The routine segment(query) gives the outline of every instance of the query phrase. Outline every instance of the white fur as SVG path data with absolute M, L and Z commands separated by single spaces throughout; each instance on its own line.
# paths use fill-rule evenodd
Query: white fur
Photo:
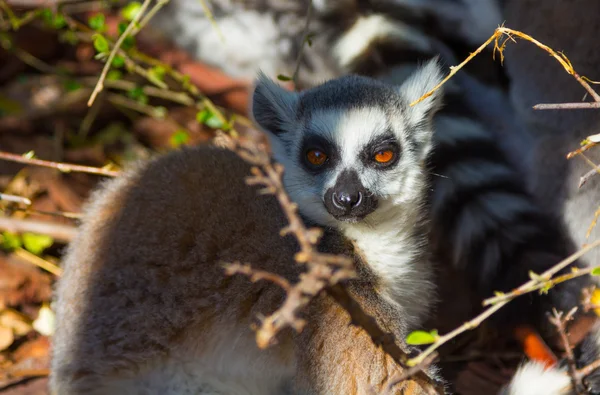
M 335 44 L 333 51 L 336 58 L 341 66 L 347 68 L 372 47 L 375 42 L 380 41 L 393 42 L 399 46 L 404 45 L 407 47 L 412 47 L 425 53 L 432 52 L 431 44 L 427 36 L 423 34 L 416 29 L 400 21 L 394 21 L 382 14 L 375 14 L 366 16 L 360 16 L 349 30 L 343 34 Z
M 570 393 L 571 383 L 570 379 L 566 372 L 560 369 L 551 368 L 547 370 L 543 365 L 536 363 L 530 362 L 520 367 L 508 386 L 503 393 L 507 395 L 565 395 Z

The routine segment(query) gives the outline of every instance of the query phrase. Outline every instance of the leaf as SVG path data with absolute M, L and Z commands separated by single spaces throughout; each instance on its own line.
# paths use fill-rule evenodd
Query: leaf
M 104 14 L 95 14 L 88 19 L 88 25 L 94 30 L 98 32 L 104 32 L 106 29 L 105 21 L 105 17 Z
M 135 38 L 129 35 L 123 40 L 121 47 L 122 49 L 126 50 L 130 49 L 135 46 Z
M 166 73 L 166 69 L 164 67 L 160 66 L 156 66 L 151 69 L 150 69 L 148 73 L 150 78 L 157 80 L 162 82 Z
M 407 344 L 412 345 L 420 345 L 431 344 L 435 342 L 439 336 L 438 335 L 438 331 L 434 330 L 430 332 L 422 331 L 414 331 L 409 334 L 406 339 Z
M 197 113 L 196 118 L 198 122 L 207 126 L 214 129 L 221 129 L 226 130 L 230 128 L 230 126 L 222 122 L 220 118 L 214 113 L 207 109 L 203 109 L 203 110 Z
M 121 16 L 127 21 L 131 21 L 135 19 L 138 14 L 141 10 L 141 3 L 137 2 L 133 1 L 135 2 L 131 2 L 121 10 Z
M 283 81 L 291 81 L 292 79 L 291 77 L 281 74 L 280 73 L 277 77 L 278 80 Z
M 53 27 L 57 29 L 60 29 L 66 26 L 67 25 L 66 20 L 63 15 L 59 14 L 56 14 L 53 19 L 52 24 Z
M 148 99 L 147 95 L 143 92 L 143 88 L 139 87 L 135 87 L 127 92 L 127 94 L 130 98 L 139 102 L 143 104 L 147 104 L 148 103 Z
M 75 91 L 80 89 L 82 86 L 80 83 L 74 80 L 66 80 L 64 83 L 64 89 L 69 92 Z
M 187 131 L 183 130 L 178 130 L 172 135 L 171 136 L 169 140 L 171 146 L 175 148 L 185 144 L 189 141 L 190 137 Z
M 20 237 L 16 234 L 6 231 L 2 233 L 1 242 L 2 249 L 9 251 L 19 248 L 22 246 L 22 242 Z
M 48 8 L 45 8 L 41 10 L 39 14 L 44 22 L 49 25 L 52 25 L 53 17 L 54 14 L 52 10 Z
M 92 36 L 94 47 L 99 53 L 107 53 L 109 50 L 109 44 L 107 40 L 100 34 L 96 34 Z
M 0 327 L 0 351 L 2 351 L 9 347 L 14 341 L 14 336 L 13 332 L 10 328 Z
M 44 250 L 52 245 L 54 241 L 50 236 L 31 233 L 23 233 L 22 235 L 23 245 L 25 249 L 34 254 L 37 255 L 41 254 Z
M 116 68 L 120 68 L 124 66 L 125 62 L 125 60 L 122 56 L 118 55 L 117 55 L 113 58 L 112 65 L 112 66 Z
M 600 276 L 600 267 L 596 267 L 591 271 L 591 275 L 596 276 Z
M 110 81 L 114 81 L 118 80 L 122 78 L 123 74 L 121 71 L 112 69 L 107 74 L 107 75 L 106 79 Z

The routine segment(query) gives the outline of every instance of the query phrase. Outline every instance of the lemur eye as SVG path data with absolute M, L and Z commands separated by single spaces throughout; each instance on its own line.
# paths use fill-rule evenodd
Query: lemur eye
M 317 149 L 312 149 L 307 152 L 306 157 L 309 163 L 315 166 L 319 166 L 323 165 L 326 161 L 328 157 L 325 153 Z
M 394 152 L 391 150 L 380 150 L 375 153 L 374 158 L 375 161 L 382 164 L 389 163 L 394 157 Z

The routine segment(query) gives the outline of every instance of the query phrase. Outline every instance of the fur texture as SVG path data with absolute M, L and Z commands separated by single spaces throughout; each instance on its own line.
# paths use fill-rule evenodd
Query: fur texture
M 259 351 L 250 327 L 259 314 L 269 314 L 283 303 L 283 290 L 268 282 L 253 283 L 243 276 L 225 277 L 221 263 L 241 261 L 257 269 L 272 271 L 294 282 L 301 272 L 292 259 L 298 246 L 291 236 L 280 238 L 279 231 L 287 223 L 274 197 L 256 197 L 256 190 L 243 184 L 250 167 L 232 152 L 205 146 L 182 150 L 139 165 L 114 180 L 108 181 L 91 197 L 80 233 L 64 257 L 64 274 L 55 290 L 57 322 L 52 360 L 51 388 L 52 394 L 263 394 L 288 392 L 307 394 L 357 394 L 379 389 L 397 367 L 361 329 L 349 326 L 348 314 L 324 295 L 307 309 L 308 325 L 300 334 L 284 331 L 275 347 Z M 364 78 L 358 86 L 334 81 L 302 94 L 288 93 L 264 78 L 257 85 L 253 109 L 256 119 L 271 135 L 276 158 L 288 165 L 284 184 L 309 221 L 328 228 L 321 247 L 326 252 L 347 254 L 355 258 L 360 277 L 348 283 L 351 294 L 380 325 L 400 339 L 419 323 L 431 298 L 430 269 L 425 248 L 426 229 L 421 221 L 427 181 L 423 159 L 431 137 L 431 120 L 440 96 L 434 96 L 420 106 L 408 108 L 405 103 L 425 91 L 441 77 L 434 62 L 399 90 Z M 377 176 L 371 171 L 358 171 L 361 183 L 378 196 L 379 206 L 362 219 L 340 221 L 315 206 L 324 205 L 323 191 L 339 174 L 337 167 L 318 176 L 314 172 L 300 177 L 298 142 L 309 131 L 331 137 L 341 156 L 338 166 L 358 163 L 343 155 L 357 154 L 364 137 L 389 132 L 402 148 L 401 159 Z M 339 121 L 353 118 L 355 109 L 335 107 L 344 93 L 357 93 L 337 90 L 337 86 L 360 90 L 363 100 L 386 93 L 388 98 L 361 131 Z M 397 389 L 398 393 L 421 394 L 420 389 L 406 382 Z M 285 129 L 293 117 L 312 129 Z M 311 200 L 301 195 L 305 189 L 313 193 Z
M 310 87 L 348 72 L 376 75 L 386 71 L 393 64 L 401 61 L 426 59 L 447 49 L 443 43 L 445 37 L 452 37 L 454 41 L 469 45 L 478 44 L 490 35 L 501 21 L 498 0 L 388 0 L 373 2 L 350 0 L 314 0 L 310 29 L 313 34 L 310 46 L 304 45 L 298 79 L 301 87 Z M 222 69 L 233 76 L 251 79 L 260 68 L 269 76 L 293 75 L 302 43 L 309 0 L 257 0 L 249 1 L 231 0 L 209 2 L 216 22 L 224 36 L 225 42 L 207 18 L 200 2 L 184 0 L 171 0 L 152 21 L 155 27 L 199 59 Z M 394 53 L 402 54 L 399 58 L 394 58 Z

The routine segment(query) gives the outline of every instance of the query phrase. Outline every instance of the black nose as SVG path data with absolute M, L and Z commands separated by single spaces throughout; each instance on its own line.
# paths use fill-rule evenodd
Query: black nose
M 363 198 L 363 194 L 359 191 L 354 191 L 350 192 L 346 191 L 339 192 L 334 192 L 332 195 L 332 201 L 335 206 L 340 209 L 345 210 L 349 210 L 357 208 L 361 205 Z

